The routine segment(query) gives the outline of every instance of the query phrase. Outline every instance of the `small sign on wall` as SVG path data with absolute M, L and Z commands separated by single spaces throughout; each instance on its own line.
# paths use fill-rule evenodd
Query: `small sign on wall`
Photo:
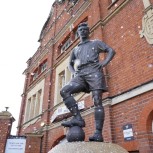
M 26 138 L 27 137 L 21 136 L 10 136 L 7 140 L 5 151 L 5 153 L 25 153 Z
M 69 111 L 66 106 L 64 106 L 57 108 L 57 109 L 53 114 L 51 117 L 51 122 L 53 122 L 56 118 L 58 116 L 64 114 L 69 113 Z M 86 108 L 85 107 L 84 101 L 80 101 L 79 100 L 78 105 L 79 110 Z
M 129 141 L 134 140 L 133 129 L 132 128 L 132 124 L 127 124 L 123 126 L 123 133 L 124 139 L 125 141 Z

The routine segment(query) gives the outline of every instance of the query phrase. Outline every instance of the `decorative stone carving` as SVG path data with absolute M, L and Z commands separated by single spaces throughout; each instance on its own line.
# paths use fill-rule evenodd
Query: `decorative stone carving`
M 142 38 L 144 35 L 146 39 L 149 44 L 153 44 L 153 9 L 150 9 L 144 16 L 142 20 L 142 30 L 140 32 L 140 37 Z
M 140 37 L 142 38 L 144 36 L 149 44 L 153 44 L 153 8 L 150 3 L 150 7 L 149 5 L 146 9 L 145 7 L 145 14 L 142 20 L 142 30 L 140 32 Z

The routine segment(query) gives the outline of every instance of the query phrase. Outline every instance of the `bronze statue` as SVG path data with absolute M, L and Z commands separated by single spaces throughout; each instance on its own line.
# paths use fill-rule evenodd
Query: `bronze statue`
M 72 95 L 75 93 L 83 92 L 87 93 L 92 92 L 92 97 L 94 102 L 95 110 L 95 132 L 93 136 L 89 137 L 89 141 L 96 141 L 103 142 L 102 130 L 104 121 L 104 109 L 102 103 L 102 93 L 106 92 L 107 90 L 104 75 L 102 69 L 105 66 L 111 61 L 115 54 L 115 51 L 106 44 L 103 42 L 99 40 L 89 40 L 89 28 L 86 22 L 82 23 L 78 26 L 78 32 L 80 39 L 80 43 L 73 49 L 71 54 L 70 57 L 69 65 L 69 69 L 74 75 L 70 82 L 61 89 L 60 93 L 62 97 L 65 104 L 70 111 L 72 113 L 73 117 L 70 121 L 63 122 L 61 126 L 68 127 L 78 126 L 81 127 L 85 127 L 85 122 L 81 116 L 78 107 L 75 100 Z M 107 53 L 106 57 L 103 61 L 99 61 L 99 54 L 101 53 Z M 74 67 L 76 61 L 77 62 L 77 66 L 76 70 Z

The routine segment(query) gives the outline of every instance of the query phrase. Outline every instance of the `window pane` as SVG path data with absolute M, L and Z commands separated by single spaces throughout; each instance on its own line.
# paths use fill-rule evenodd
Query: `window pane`
M 30 109 L 30 118 L 31 120 L 34 116 L 34 110 L 36 98 L 36 95 L 33 95 Z
M 60 73 L 59 76 L 59 86 L 60 88 L 64 87 L 65 83 L 65 71 L 64 71 Z
M 40 106 L 41 96 L 42 90 L 39 90 L 37 94 L 37 99 L 35 109 L 35 116 L 39 115 L 40 110 Z
M 29 98 L 27 104 L 26 109 L 25 122 L 29 120 L 30 116 L 30 110 L 31 98 Z
M 41 66 L 41 73 L 46 70 L 47 66 L 47 63 L 43 63 Z
M 65 42 L 64 43 L 61 48 L 61 53 L 65 51 L 70 45 L 71 43 L 71 39 L 70 38 Z
M 60 91 L 62 88 L 63 87 L 64 87 L 66 83 L 65 78 L 65 71 L 63 71 L 59 74 L 58 81 L 58 90 L 57 103 L 60 103 L 62 101 L 62 97 L 60 95 Z
M 68 83 L 70 81 L 71 77 L 71 73 L 68 68 L 67 66 L 66 73 L 66 83 Z

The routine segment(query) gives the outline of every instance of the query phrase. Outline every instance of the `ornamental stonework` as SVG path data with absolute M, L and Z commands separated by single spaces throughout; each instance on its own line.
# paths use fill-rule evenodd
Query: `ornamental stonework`
M 146 12 L 142 20 L 142 30 L 140 31 L 140 35 L 141 39 L 143 37 L 145 37 L 147 41 L 149 44 L 153 44 L 153 9 L 151 6 Z

